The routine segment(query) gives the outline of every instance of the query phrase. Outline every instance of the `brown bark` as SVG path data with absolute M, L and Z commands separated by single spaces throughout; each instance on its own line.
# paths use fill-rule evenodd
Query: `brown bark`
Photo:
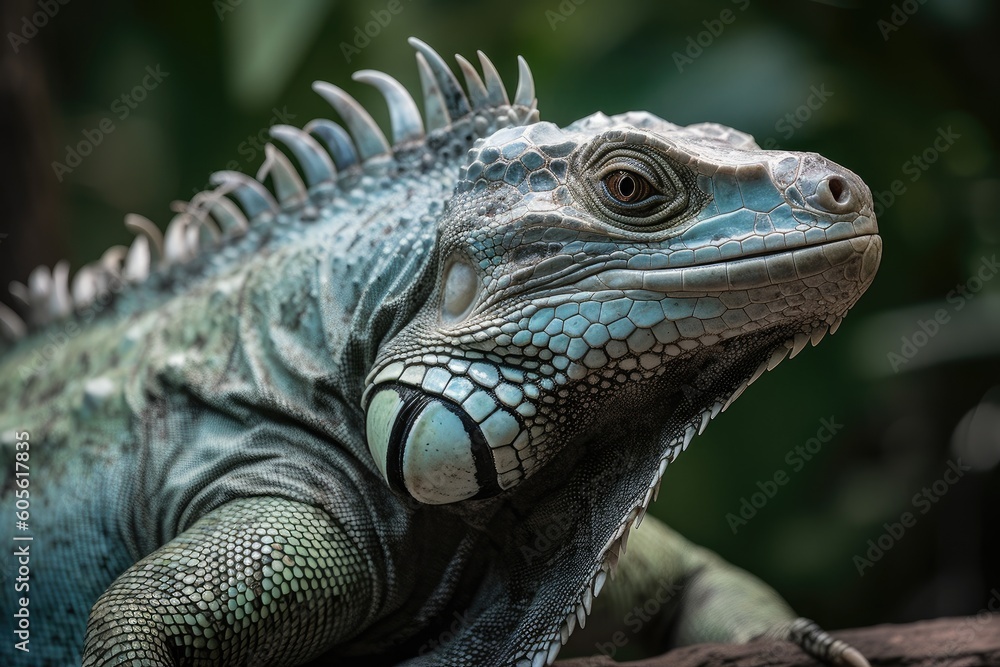
M 1000 615 L 984 615 L 979 617 L 949 618 L 898 625 L 883 625 L 833 632 L 834 636 L 847 642 L 864 654 L 874 667 L 941 667 L 1000 667 Z M 821 665 L 788 642 L 760 641 L 747 644 L 705 644 L 678 648 L 658 657 L 624 663 L 618 663 L 604 656 L 557 661 L 558 667 L 611 667 L 618 665 L 641 667 L 816 667 Z

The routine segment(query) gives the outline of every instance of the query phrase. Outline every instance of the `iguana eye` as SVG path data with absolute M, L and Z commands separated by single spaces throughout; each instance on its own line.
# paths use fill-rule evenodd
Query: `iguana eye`
M 654 147 L 629 143 L 599 141 L 578 154 L 576 171 L 582 178 L 569 181 L 581 200 L 589 202 L 597 213 L 617 226 L 632 231 L 657 231 L 674 225 L 697 212 L 705 203 L 707 196 L 698 190 L 694 174 Z
M 643 219 L 677 196 L 677 188 L 663 169 L 654 164 L 647 164 L 648 160 L 644 156 L 623 150 L 612 154 L 597 174 L 599 181 L 595 188 L 606 209 L 623 221 L 628 220 L 630 225 L 643 226 L 647 224 Z
M 646 178 L 635 172 L 619 169 L 605 176 L 602 181 L 608 195 L 622 204 L 628 205 L 641 202 L 649 197 L 655 190 Z

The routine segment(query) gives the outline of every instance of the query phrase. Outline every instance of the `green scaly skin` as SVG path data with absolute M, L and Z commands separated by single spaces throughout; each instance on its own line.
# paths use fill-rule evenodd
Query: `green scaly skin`
M 466 93 L 437 54 L 415 40 L 424 88 L 426 128 L 407 92 L 382 73 L 358 74 L 386 94 L 393 125 L 392 146 L 346 92 L 318 83 L 353 135 L 325 120 L 273 132 L 298 158 L 301 174 L 272 146 L 258 178 L 272 177 L 274 195 L 250 179 L 228 174 L 169 224 L 164 240 L 135 217 L 136 242 L 81 270 L 70 291 L 64 268 L 40 269 L 18 293 L 30 303 L 30 331 L 0 356 L 0 439 L 5 462 L 30 451 L 30 654 L 0 644 L 3 664 L 166 665 L 296 665 L 310 660 L 414 665 L 540 665 L 552 661 L 575 627 L 583 625 L 669 465 L 701 429 L 763 372 L 836 326 L 874 278 L 881 252 L 869 191 L 857 176 L 815 154 L 761 151 L 748 135 L 710 123 L 681 128 L 646 113 L 587 117 L 563 129 L 539 120 L 526 64 L 512 104 L 487 59 L 482 78 L 463 60 Z M 862 656 L 800 619 L 765 585 L 647 518 L 593 614 L 614 620 L 660 586 L 680 586 L 650 629 L 656 645 L 783 636 L 833 664 L 865 665 Z M 16 338 L 24 325 L 5 307 L 0 322 Z M 4 476 L 4 507 L 14 506 L 14 475 Z M 3 587 L 4 609 L 16 604 L 13 586 Z M 532 549 L 539 535 L 556 536 L 546 550 Z

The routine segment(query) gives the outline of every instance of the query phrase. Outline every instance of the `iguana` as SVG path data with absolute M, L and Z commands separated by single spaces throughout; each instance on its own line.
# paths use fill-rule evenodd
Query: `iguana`
M 348 128 L 324 119 L 270 130 L 296 161 L 270 144 L 257 179 L 230 171 L 214 175 L 215 188 L 180 206 L 163 235 L 145 218 L 128 217 L 136 241 L 79 270 L 70 284 L 66 265 L 39 269 L 11 290 L 27 303 L 27 324 L 4 306 L 3 326 L 15 341 L 0 359 L 4 559 L 2 664 L 11 665 L 232 665 L 363 664 L 536 666 L 549 663 L 592 610 L 617 619 L 663 581 L 681 587 L 663 611 L 664 644 L 783 636 L 835 664 L 866 665 L 860 654 L 794 614 L 771 589 L 647 517 L 622 562 L 631 527 L 639 525 L 670 463 L 758 376 L 835 329 L 874 277 L 882 253 L 869 190 L 855 174 L 813 153 L 760 150 L 749 135 L 712 123 L 679 127 L 646 112 L 590 115 L 563 128 L 539 120 L 532 77 L 523 58 L 512 103 L 493 64 L 480 52 L 482 74 L 458 55 L 464 88 L 437 52 L 413 38 L 425 105 L 423 119 L 408 91 L 387 74 L 361 70 L 353 78 L 378 88 L 388 102 L 392 143 L 348 92 L 325 82 L 313 85 Z

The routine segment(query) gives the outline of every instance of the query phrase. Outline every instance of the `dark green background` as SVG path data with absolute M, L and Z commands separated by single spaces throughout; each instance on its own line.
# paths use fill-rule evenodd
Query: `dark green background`
M 875 283 L 835 336 L 762 378 L 671 468 L 654 512 L 689 536 L 772 583 L 802 613 L 834 628 L 978 612 L 1000 585 L 997 468 L 1000 445 L 1000 279 L 986 280 L 970 299 L 946 300 L 950 291 L 966 283 L 996 253 L 1000 232 L 1000 183 L 996 150 L 998 137 L 997 3 L 987 0 L 883 2 L 647 2 L 615 0 L 482 3 L 441 0 L 401 0 L 402 9 L 348 64 L 342 48 L 387 2 L 89 2 L 71 0 L 15 55 L 7 37 L 3 44 L 7 95 L 31 94 L 26 128 L 7 131 L 8 169 L 21 179 L 6 180 L 5 202 L 38 194 L 35 213 L 0 221 L 0 267 L 5 278 L 24 278 L 31 265 L 69 257 L 75 267 L 97 258 L 109 244 L 131 241 L 120 223 L 125 212 L 139 212 L 165 226 L 171 200 L 189 199 L 214 170 L 230 165 L 253 174 L 263 157 L 246 141 L 286 109 L 294 126 L 333 113 L 309 88 L 315 78 L 347 87 L 385 124 L 384 103 L 374 90 L 349 81 L 350 71 L 381 68 L 419 91 L 408 35 L 417 35 L 445 54 L 488 52 L 513 92 L 518 52 L 532 64 L 542 118 L 563 124 L 595 111 L 647 110 L 680 124 L 716 120 L 793 150 L 816 151 L 858 172 L 876 193 L 906 187 L 879 219 L 886 252 Z M 50 165 L 108 116 L 116 126 L 78 167 L 58 183 Z M 734 535 L 726 518 L 778 471 L 788 472 L 788 483 Z M 915 514 L 916 523 L 860 577 L 856 559 L 906 510 Z M 912 497 L 937 480 L 957 457 L 973 468 L 924 514 Z M 844 426 L 797 473 L 785 455 L 815 436 L 825 417 Z M 149 65 L 170 73 L 124 120 L 113 101 L 141 82 Z M 896 371 L 888 358 L 943 307 L 948 320 Z M 727 9 L 734 19 L 681 69 L 676 57 Z M 914 171 L 912 160 L 949 129 L 959 137 L 925 170 Z M 16 162 L 27 131 L 43 156 L 32 165 Z M 15 1 L 6 11 L 7 31 L 37 4 Z M 817 89 L 828 98 L 814 110 L 799 109 Z M 782 119 L 797 112 L 807 117 L 790 135 Z

